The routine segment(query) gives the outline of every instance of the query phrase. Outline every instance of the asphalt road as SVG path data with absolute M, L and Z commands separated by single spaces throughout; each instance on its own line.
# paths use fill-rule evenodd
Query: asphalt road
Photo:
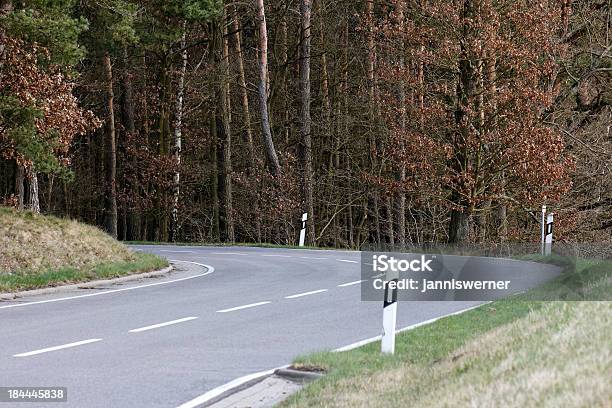
M 163 278 L 148 279 L 100 288 L 88 288 L 44 296 L 31 297 L 0 303 L 0 386 L 63 386 L 68 388 L 68 402 L 55 404 L 21 404 L 17 406 L 100 407 L 176 407 L 238 377 L 290 363 L 296 356 L 313 351 L 338 348 L 381 333 L 382 304 L 360 301 L 360 256 L 358 252 L 275 249 L 236 247 L 135 246 L 139 250 L 153 252 L 177 261 L 176 271 Z M 398 309 L 398 328 L 413 324 L 474 306 L 480 302 L 402 302 Z

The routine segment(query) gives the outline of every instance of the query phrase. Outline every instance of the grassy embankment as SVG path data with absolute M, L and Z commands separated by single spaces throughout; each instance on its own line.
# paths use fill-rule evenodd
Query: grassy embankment
M 562 406 L 609 407 L 612 400 L 612 301 L 537 301 L 524 299 L 560 298 L 565 299 L 584 298 L 609 299 L 612 288 L 612 263 L 596 261 L 578 261 L 576 274 L 564 275 L 549 284 L 514 299 L 494 302 L 463 314 L 442 319 L 434 323 L 398 335 L 395 356 L 381 356 L 378 342 L 348 352 L 336 353 L 330 352 L 318 353 L 296 359 L 295 366 L 325 369 L 329 373 L 284 402 L 281 407 L 476 407 L 523 407 L 528 406 L 557 407 Z M 399 313 L 410 313 L 400 303 Z
M 160 269 L 168 265 L 167 261 L 154 255 L 135 253 L 97 228 L 73 221 L 0 207 L 0 292 L 12 292 L 86 281 L 112 278 L 139 272 L 146 272 Z

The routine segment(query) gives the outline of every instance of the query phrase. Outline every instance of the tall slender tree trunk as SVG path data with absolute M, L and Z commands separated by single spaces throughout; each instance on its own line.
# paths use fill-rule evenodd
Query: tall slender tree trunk
M 497 115 L 497 78 L 496 59 L 494 55 L 490 55 L 486 60 L 486 75 L 488 86 L 488 94 L 491 99 L 490 104 L 493 111 L 493 120 L 496 121 Z M 503 198 L 498 200 L 494 203 L 495 213 L 494 221 L 495 223 L 497 239 L 501 243 L 506 242 L 508 233 L 507 204 Z M 506 178 L 505 173 L 502 171 L 500 183 L 500 192 L 502 196 L 505 194 Z M 571 6 L 566 2 L 567 7 Z
M 17 208 L 21 211 L 24 207 L 24 199 L 25 195 L 24 186 L 24 167 L 18 163 L 16 163 L 15 182 L 15 192 L 17 199 Z
M 242 51 L 239 16 L 235 7 L 234 9 L 233 31 L 235 50 L 238 62 L 239 80 L 239 85 L 241 93 L 241 99 L 245 124 L 244 140 L 247 147 L 247 158 L 248 162 L 247 175 L 250 176 L 254 173 L 256 164 L 255 159 L 253 136 L 250 113 L 248 95 L 244 65 L 244 59 Z M 262 238 L 261 231 L 261 216 L 259 206 L 259 193 L 255 191 L 253 214 L 255 219 L 256 237 L 257 242 L 261 242 Z
M 378 164 L 377 159 L 378 149 L 375 129 L 376 113 L 376 99 L 375 68 L 376 53 L 374 37 L 374 0 L 366 0 L 367 30 L 367 45 L 368 49 L 367 64 L 367 76 L 369 100 L 369 125 L 370 129 L 369 134 L 370 162 L 371 173 L 376 174 Z M 370 196 L 373 206 L 374 217 L 373 217 L 375 236 L 375 240 L 378 245 L 381 241 L 379 194 L 377 190 L 373 189 L 370 194 Z
M 229 55 L 228 22 L 224 9 L 222 44 L 222 59 L 221 64 L 222 70 L 221 93 L 221 101 L 222 119 L 224 131 L 223 156 L 224 203 L 226 240 L 231 243 L 235 242 L 234 227 L 232 187 L 232 166 L 231 143 L 231 104 L 229 74 Z
M 210 180 L 210 190 L 212 206 L 212 229 L 211 233 L 213 242 L 220 242 L 220 214 L 219 191 L 219 155 L 218 150 L 219 144 L 218 111 L 217 102 L 211 107 L 210 118 L 210 133 L 211 137 L 210 154 L 211 171 Z M 210 24 L 213 37 L 209 44 L 209 56 L 211 66 L 218 66 L 218 56 L 219 32 L 214 22 Z M 216 84 L 213 88 L 214 95 L 213 100 L 218 102 L 219 96 L 219 88 Z M 218 77 L 213 70 L 213 83 L 218 83 Z
M 31 168 L 28 173 L 29 185 L 29 202 L 28 207 L 32 212 L 37 214 L 40 213 L 39 187 L 38 182 L 38 177 L 37 173 L 34 168 Z
M 183 29 L 180 46 L 182 50 L 181 55 L 181 69 L 180 67 L 177 89 L 177 95 L 175 109 L 174 145 L 172 151 L 176 169 L 173 175 L 173 196 L 171 218 L 171 233 L 170 238 L 171 242 L 175 242 L 177 238 L 179 226 L 178 221 L 178 216 L 180 193 L 180 170 L 181 160 L 182 138 L 183 108 L 185 79 L 188 57 L 186 45 L 186 22 L 183 20 Z
M 465 22 L 462 28 L 461 57 L 459 63 L 459 76 L 457 84 L 457 107 L 455 113 L 455 120 L 459 134 L 455 135 L 453 146 L 454 151 L 452 160 L 455 174 L 463 174 L 470 166 L 468 154 L 468 141 L 470 137 L 470 124 L 468 118 L 477 94 L 477 61 L 470 60 L 470 51 L 467 47 L 472 47 L 471 40 L 473 28 L 468 21 L 475 18 L 476 11 L 475 0 L 464 0 L 461 15 Z M 458 185 L 451 195 L 451 202 L 455 205 L 451 212 L 451 218 L 449 228 L 449 242 L 459 244 L 466 243 L 469 239 L 470 221 L 473 210 L 473 205 L 466 191 L 469 186 Z
M 103 61 L 106 85 L 106 91 L 108 115 L 105 146 L 106 150 L 105 155 L 106 194 L 105 201 L 105 229 L 112 237 L 117 238 L 117 212 L 116 189 L 116 151 L 115 128 L 114 103 L 113 82 L 112 67 L 109 52 L 104 52 Z
M 404 184 L 406 180 L 406 165 L 402 162 L 397 176 L 401 186 L 398 194 L 397 203 L 397 241 L 401 248 L 405 247 L 406 243 L 406 195 L 404 189 Z M 403 73 L 406 69 L 405 55 L 404 24 L 404 0 L 397 0 L 398 16 L 400 31 L 400 51 L 399 64 L 400 72 Z M 400 116 L 400 130 L 403 136 L 406 130 L 407 118 L 406 95 L 405 82 L 400 78 L 399 88 Z M 403 137 L 400 144 L 400 149 L 404 150 L 406 147 Z
M 144 138 L 145 149 L 150 150 L 150 143 L 149 132 L 150 134 L 149 118 L 148 99 L 147 62 L 146 53 L 143 53 L 142 58 L 142 66 L 144 71 L 142 76 L 143 84 L 142 107 L 142 113 L 143 117 L 142 122 L 142 130 Z M 140 231 L 140 236 L 144 240 L 148 240 L 149 230 L 149 216 L 148 211 L 144 211 Z M 149 194 L 151 187 L 150 181 L 147 180 L 144 184 L 144 194 L 146 198 Z
M 286 17 L 284 14 L 281 21 L 281 58 L 283 62 L 282 88 L 283 98 L 283 127 L 285 146 L 290 144 L 289 138 L 290 136 L 290 117 L 289 100 L 287 78 L 289 69 L 288 50 L 288 30 Z
M 300 6 L 302 38 L 301 45 L 300 76 L 301 104 L 301 122 L 300 131 L 301 135 L 300 156 L 302 171 L 302 199 L 303 211 L 308 213 L 307 232 L 307 243 L 313 246 L 315 237 L 315 220 L 313 206 L 313 179 L 311 124 L 310 105 L 311 99 L 310 95 L 311 91 L 310 74 L 311 20 L 312 0 L 301 0 Z
M 346 17 L 343 29 L 343 43 L 344 47 L 342 65 L 342 108 L 343 112 L 342 131 L 345 138 L 349 137 L 350 122 L 349 115 L 349 87 L 348 83 L 349 77 L 348 73 L 349 59 L 349 19 Z M 359 236 L 356 232 L 354 226 L 354 217 L 352 197 L 347 197 L 348 215 L 348 228 L 347 239 L 351 248 L 356 248 L 359 244 Z M 348 145 L 343 148 L 346 157 L 344 165 L 347 173 L 351 171 L 349 158 Z M 338 135 L 338 150 L 340 151 L 341 140 Z M 338 161 L 340 156 L 340 152 L 338 152 Z M 357 235 L 357 241 L 354 239 Z
M 268 170 L 272 176 L 276 176 L 280 174 L 280 166 L 273 140 L 271 132 L 269 115 L 267 103 L 268 95 L 268 50 L 267 29 L 264 5 L 264 0 L 256 0 L 257 19 L 259 30 L 259 56 L 258 60 L 259 70 L 259 78 L 258 89 L 263 139 L 265 148 Z
M 317 12 L 319 23 L 319 29 L 321 49 L 321 89 L 323 102 L 324 120 L 323 127 L 325 134 L 326 140 L 331 139 L 331 120 L 332 110 L 329 89 L 329 76 L 327 64 L 327 54 L 325 48 L 326 43 L 325 38 L 325 28 L 323 10 L 322 6 L 323 0 L 316 0 Z M 332 165 L 334 162 L 332 159 L 331 161 Z
M 244 140 L 247 147 L 247 158 L 250 172 L 255 167 L 253 134 L 252 129 L 247 87 L 241 41 L 241 37 L 240 33 L 241 27 L 238 14 L 236 8 L 234 8 L 233 28 L 234 44 L 237 58 L 239 75 L 239 85 L 241 93 L 241 99 L 244 117 L 245 132 L 244 133 Z
M 169 99 L 170 89 L 170 63 L 168 55 L 164 55 L 160 64 L 159 79 L 159 95 L 160 107 L 158 127 L 159 135 L 159 147 L 158 151 L 161 156 L 167 156 L 169 152 L 171 131 L 170 130 L 170 103 Z M 156 196 L 156 202 L 155 206 L 157 221 L 157 227 L 155 236 L 157 241 L 168 242 L 169 219 L 167 211 L 167 203 L 168 193 L 167 189 L 159 187 Z
M 128 47 L 124 45 L 123 50 L 123 68 L 124 72 L 122 78 L 123 97 L 122 98 L 122 120 L 126 133 L 126 143 L 135 143 L 136 129 L 135 123 L 134 102 L 132 81 L 131 74 L 132 69 L 129 58 Z M 127 240 L 138 240 L 140 227 L 140 213 L 131 205 L 126 218 L 126 225 L 124 225 L 124 235 Z M 131 159 L 133 172 L 137 172 L 137 159 L 135 155 Z M 138 191 L 140 187 L 137 183 L 131 186 L 133 195 L 138 195 Z

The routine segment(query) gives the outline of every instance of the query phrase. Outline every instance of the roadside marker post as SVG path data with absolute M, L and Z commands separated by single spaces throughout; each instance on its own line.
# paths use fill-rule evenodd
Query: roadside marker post
M 383 308 L 383 330 L 381 342 L 381 352 L 387 354 L 394 354 L 397 310 L 397 298 L 398 292 L 397 285 L 399 274 L 397 271 L 387 271 L 386 275 Z M 390 288 L 388 283 L 392 283 Z
M 302 227 L 300 233 L 299 242 L 299 246 L 302 247 L 305 245 L 306 229 L 306 223 L 308 216 L 308 214 L 307 213 L 303 213 L 302 218 Z
M 550 212 L 547 216 L 546 225 L 544 245 L 544 255 L 549 255 L 551 254 L 553 239 L 553 230 L 554 214 Z
M 546 213 L 547 209 L 546 205 L 542 205 L 541 222 L 541 254 L 545 256 L 545 249 L 546 229 Z

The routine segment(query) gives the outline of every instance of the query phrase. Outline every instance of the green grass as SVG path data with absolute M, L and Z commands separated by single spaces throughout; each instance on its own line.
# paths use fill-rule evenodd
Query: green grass
M 12 292 L 64 285 L 66 284 L 86 282 L 94 280 L 115 278 L 135 273 L 142 273 L 161 269 L 169 265 L 165 259 L 150 254 L 136 253 L 133 261 L 122 261 L 106 262 L 86 267 L 77 268 L 73 267 L 64 267 L 56 269 L 50 269 L 40 272 L 19 272 L 0 275 L 0 292 Z
M 281 407 L 387 407 L 410 406 L 606 406 L 612 398 L 609 379 L 612 372 L 612 351 L 609 340 L 612 336 L 612 302 L 549 302 L 525 300 L 534 294 L 529 292 L 521 296 L 488 304 L 463 314 L 442 319 L 434 323 L 397 335 L 396 354 L 392 356 L 381 355 L 379 341 L 354 350 L 340 353 L 328 352 L 316 353 L 296 359 L 294 365 L 326 369 L 328 375 L 312 383 L 283 403 Z M 576 264 L 577 274 L 565 274 L 539 289 L 539 295 L 573 296 L 576 287 L 563 281 L 580 279 L 582 294 L 609 295 L 612 287 L 610 280 L 611 263 L 582 260 Z M 399 313 L 411 312 L 399 304 Z

